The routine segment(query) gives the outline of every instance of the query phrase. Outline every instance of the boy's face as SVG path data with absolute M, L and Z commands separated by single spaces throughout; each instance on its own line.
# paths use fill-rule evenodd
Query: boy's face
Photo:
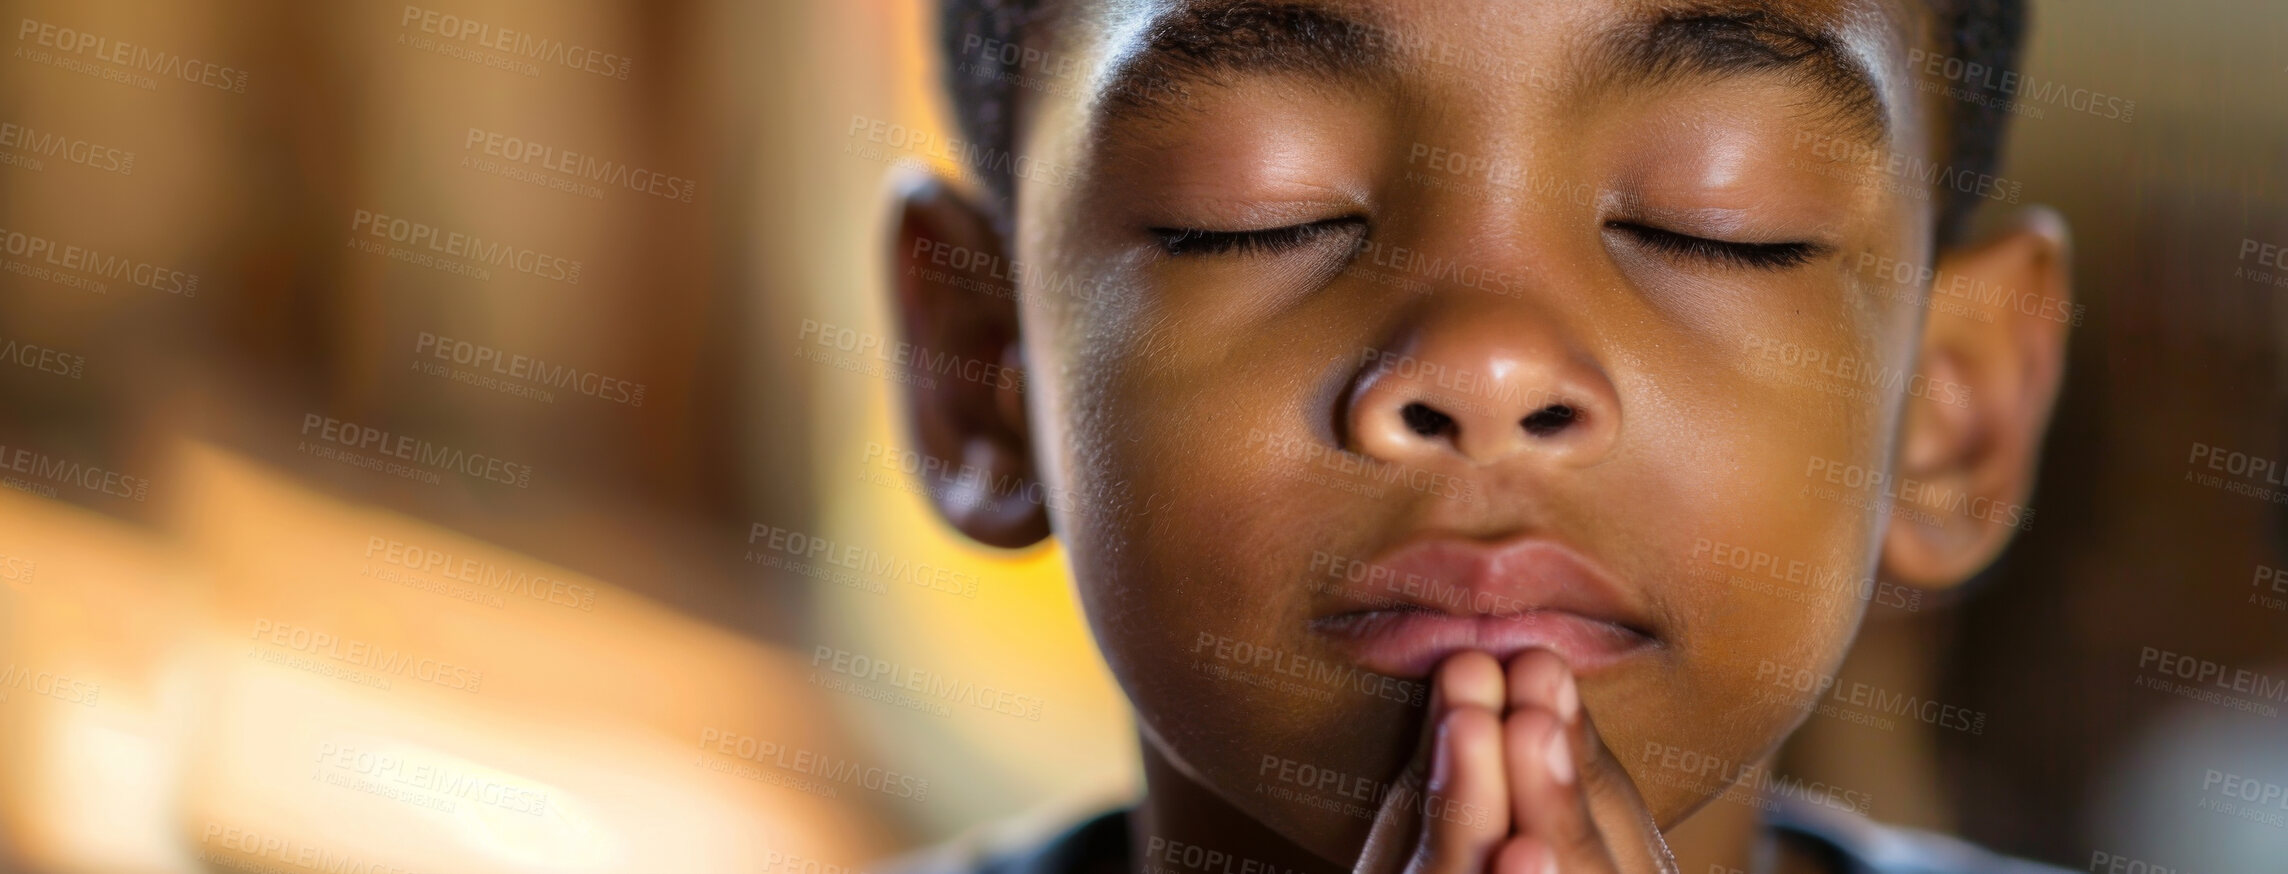
M 1024 136 L 1011 255 L 1022 266 L 1023 436 L 1100 642 L 1159 755 L 1284 835 L 1333 859 L 1355 854 L 1368 820 L 1342 812 L 1400 765 L 1421 722 L 1417 689 L 1439 657 L 1460 649 L 1553 648 L 1579 671 L 1584 704 L 1662 824 L 1678 821 L 1784 738 L 1813 703 L 1775 672 L 1831 674 L 1851 641 L 1886 549 L 1887 488 L 1866 475 L 1897 477 L 1903 427 L 1922 403 L 1938 429 L 1975 419 L 1963 367 L 1929 369 L 1918 289 L 1871 265 L 1929 264 L 1936 197 L 1917 170 L 1935 165 L 1933 114 L 1903 69 L 1907 47 L 1925 44 L 1919 13 L 1887 3 L 1712 4 L 1380 1 L 1154 11 L 1117 4 L 1068 8 L 1032 38 L 1043 70 L 1107 71 L 1022 95 Z M 1732 765 L 1720 772 L 1663 774 L 1657 750 L 1680 749 Z

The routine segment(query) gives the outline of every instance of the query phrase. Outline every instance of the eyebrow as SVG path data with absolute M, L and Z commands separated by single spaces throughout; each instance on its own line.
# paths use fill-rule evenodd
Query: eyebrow
M 1401 33 L 1368 11 L 1293 0 L 1204 0 L 1185 4 L 1151 25 L 1143 44 L 1108 81 L 1105 107 L 1114 112 L 1146 111 L 1186 100 L 1188 84 L 1251 75 L 1287 74 L 1333 82 L 1374 83 L 1393 76 L 1407 56 L 1430 53 L 1421 36 Z M 1889 135 L 1889 116 L 1876 80 L 1844 47 L 1836 32 L 1781 5 L 1759 0 L 1706 0 L 1654 5 L 1590 40 L 1582 57 L 1588 94 L 1607 88 L 1650 88 L 1690 79 L 1713 80 L 1777 73 L 1817 95 L 1817 104 L 1876 140 Z
M 1141 110 L 1187 97 L 1186 84 L 1243 76 L 1286 74 L 1333 82 L 1369 82 L 1395 73 L 1396 66 L 1388 50 L 1391 32 L 1375 19 L 1325 5 L 1275 0 L 1227 0 L 1187 4 L 1150 26 L 1144 46 L 1109 80 L 1107 102 L 1115 110 Z
M 1858 133 L 1881 141 L 1891 132 L 1887 107 L 1875 77 L 1847 50 L 1834 30 L 1778 4 L 1756 0 L 1696 2 L 1658 6 L 1589 42 L 1584 68 L 1591 71 L 1589 94 L 1611 87 L 1650 88 L 1689 79 L 1711 80 L 1777 74 L 1819 97 L 1813 105 L 1828 110 Z

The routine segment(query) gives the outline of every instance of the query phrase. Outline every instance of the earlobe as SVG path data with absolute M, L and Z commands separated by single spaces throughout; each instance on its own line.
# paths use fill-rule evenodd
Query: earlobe
M 895 178 L 889 278 L 891 319 L 903 341 L 887 361 L 903 371 L 893 393 L 902 397 L 925 495 L 951 525 L 978 542 L 1007 549 L 1028 546 L 1049 536 L 1049 524 L 1023 401 L 1027 383 L 1011 257 L 989 214 L 936 176 L 915 172 Z
M 1957 585 L 1992 563 L 2017 532 L 2030 528 L 2035 514 L 2028 504 L 2049 419 L 2063 376 L 2066 336 L 2077 311 L 2072 302 L 2068 236 L 2063 219 L 2049 209 L 2027 209 L 1981 241 L 1941 255 L 1933 282 L 1915 377 L 1910 379 L 1894 462 L 1893 512 L 1883 546 L 1883 571 L 1889 579 L 1934 589 Z

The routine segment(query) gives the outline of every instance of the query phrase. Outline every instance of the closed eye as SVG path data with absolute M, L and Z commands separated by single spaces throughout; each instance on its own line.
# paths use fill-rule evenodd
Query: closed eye
M 1225 231 L 1167 227 L 1156 227 L 1148 229 L 1158 240 L 1164 252 L 1171 256 L 1238 254 L 1278 254 L 1294 250 L 1314 241 L 1330 232 L 1364 226 L 1365 218 L 1357 216 L 1344 216 L 1283 227 L 1246 231 Z
M 1614 221 L 1606 224 L 1607 228 L 1629 234 L 1646 247 L 1675 258 L 1731 267 L 1767 270 L 1783 270 L 1803 265 L 1827 253 L 1830 249 L 1823 244 L 1808 242 L 1752 243 L 1709 239 L 1631 222 Z

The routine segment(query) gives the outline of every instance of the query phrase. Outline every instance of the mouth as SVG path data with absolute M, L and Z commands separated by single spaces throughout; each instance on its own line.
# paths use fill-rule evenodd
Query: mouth
M 1660 648 L 1660 640 L 1614 579 L 1571 548 L 1551 540 L 1532 538 L 1496 543 L 1442 537 L 1413 541 L 1374 561 L 1346 568 L 1331 608 L 1310 621 L 1309 629 L 1331 640 L 1368 670 L 1402 679 L 1425 679 L 1446 656 L 1468 649 L 1484 650 L 1502 662 L 1527 649 L 1544 648 L 1556 652 L 1578 673 L 1589 674 Z

